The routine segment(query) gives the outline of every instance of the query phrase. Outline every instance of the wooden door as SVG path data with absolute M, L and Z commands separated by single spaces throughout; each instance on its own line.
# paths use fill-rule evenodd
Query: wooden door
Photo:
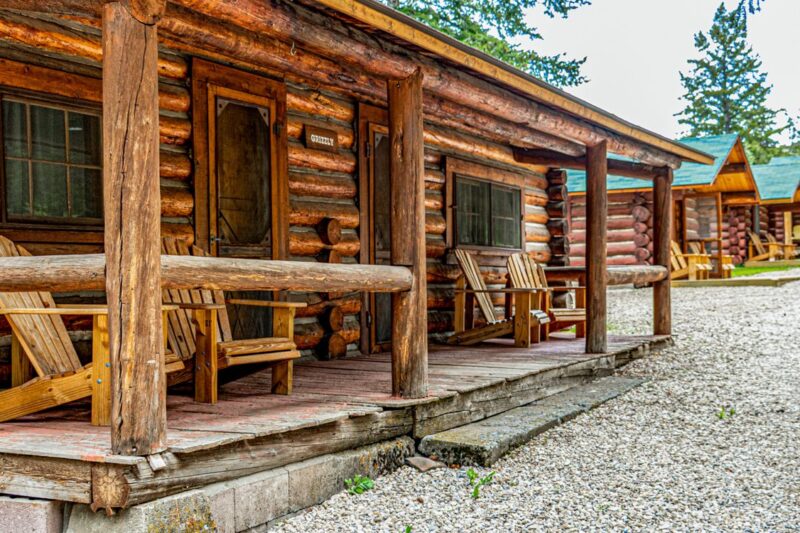
M 275 112 L 275 102 L 271 99 L 212 85 L 209 89 L 209 111 L 209 115 L 211 187 L 209 192 L 214 206 L 210 218 L 210 238 L 213 252 L 220 257 L 236 257 L 266 259 L 272 258 L 272 185 L 273 137 L 271 129 Z M 271 308 L 228 306 L 233 338 L 257 338 L 271 336 Z M 231 297 L 247 299 L 271 300 L 273 295 L 270 291 L 231 292 Z
M 359 184 L 360 190 L 359 201 L 361 208 L 361 247 L 360 262 L 366 264 L 391 264 L 391 189 L 389 165 L 390 154 L 388 132 L 388 118 L 385 110 L 362 104 L 359 108 L 359 138 L 361 138 L 359 156 Z M 391 308 L 391 295 L 384 293 L 374 293 L 364 296 L 362 316 L 362 334 L 361 351 L 366 352 L 388 351 L 391 347 L 392 317 Z
M 288 183 L 286 173 L 285 102 L 285 88 L 282 83 L 196 59 L 193 65 L 193 88 L 196 173 L 196 242 L 211 254 L 221 257 L 238 257 L 262 259 L 285 259 L 287 244 Z M 256 338 L 271 335 L 271 312 L 269 308 L 229 306 L 232 333 L 235 338 Z M 274 298 L 271 291 L 228 293 L 229 297 L 266 300 Z

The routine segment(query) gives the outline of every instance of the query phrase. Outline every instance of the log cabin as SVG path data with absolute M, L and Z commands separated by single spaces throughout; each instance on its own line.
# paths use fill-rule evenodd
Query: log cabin
M 506 284 L 505 261 L 510 253 L 524 251 L 538 261 L 563 266 L 552 273 L 561 280 L 577 279 L 587 287 L 587 326 L 580 350 L 594 366 L 612 348 L 606 332 L 605 286 L 640 279 L 655 283 L 653 335 L 672 334 L 668 273 L 672 178 L 683 162 L 710 165 L 714 158 L 700 149 L 659 136 L 567 94 L 371 0 L 237 0 L 0 0 L 0 88 L 3 160 L 0 172 L 0 233 L 35 256 L 0 258 L 1 292 L 47 291 L 70 303 L 101 302 L 107 310 L 107 366 L 110 428 L 93 426 L 73 413 L 0 424 L 4 436 L 2 493 L 73 501 L 111 510 L 179 491 L 398 435 L 424 436 L 424 406 L 443 400 L 459 412 L 445 417 L 450 425 L 478 419 L 533 399 L 530 392 L 510 394 L 490 409 L 461 408 L 444 377 L 428 380 L 428 343 L 452 330 L 456 247 L 473 252 L 490 287 Z M 308 359 L 333 360 L 305 364 L 306 376 L 330 369 L 328 377 L 297 382 L 300 398 L 262 394 L 257 377 L 247 377 L 234 394 L 248 394 L 249 403 L 223 398 L 214 409 L 197 411 L 185 397 L 166 394 L 161 289 L 173 291 L 229 291 L 241 298 L 299 302 L 293 341 Z M 653 182 L 653 267 L 606 270 L 606 173 L 620 167 L 608 154 L 626 157 L 625 173 Z M 563 268 L 566 204 L 564 167 L 587 170 L 587 232 L 590 236 L 586 267 Z M 231 311 L 232 329 L 263 335 L 268 309 Z M 161 256 L 161 235 L 195 245 L 204 257 Z M 73 341 L 85 338 L 86 318 L 65 317 Z M 486 365 L 509 350 L 463 352 Z M 68 485 L 49 473 L 54 463 L 70 472 Z M 312 444 L 287 448 L 283 434 Z M 387 357 L 347 358 L 358 353 L 391 352 Z M 507 387 L 494 380 L 492 394 Z
M 734 134 L 697 138 L 684 138 L 679 141 L 715 156 L 714 165 L 686 164 L 675 172 L 673 186 L 673 237 L 686 253 L 690 242 L 699 242 L 713 258 L 720 254 L 731 255 L 735 264 L 742 264 L 747 258 L 747 232 L 752 229 L 754 216 L 759 197 L 751 168 L 739 135 Z M 652 211 L 652 186 L 639 180 L 623 176 L 609 175 L 608 263 L 617 265 L 653 264 L 653 232 L 650 224 Z M 568 171 L 568 185 L 570 212 L 568 255 L 570 264 L 581 265 L 585 262 L 586 237 L 585 172 Z
M 771 234 L 779 241 L 787 244 L 800 243 L 800 157 L 796 156 L 790 157 L 775 157 L 767 165 L 753 165 L 753 172 L 760 196 L 757 230 L 765 239 L 767 234 Z

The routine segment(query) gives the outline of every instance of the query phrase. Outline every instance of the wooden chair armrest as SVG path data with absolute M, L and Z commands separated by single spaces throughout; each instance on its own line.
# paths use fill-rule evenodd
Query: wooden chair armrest
M 105 306 L 95 308 L 81 307 L 66 307 L 44 308 L 10 308 L 0 309 L 0 315 L 104 315 L 108 313 L 108 308 Z
M 559 291 L 559 292 L 575 290 L 580 290 L 585 291 L 587 287 L 581 286 L 568 286 L 562 287 L 558 286 L 560 287 L 551 287 L 547 290 L 554 291 Z
M 108 306 L 104 304 L 58 304 L 53 308 L 10 308 L 0 309 L 0 315 L 82 315 L 104 315 L 108 314 Z M 162 304 L 162 311 L 172 311 L 180 308 L 176 305 L 170 304 Z
M 454 289 L 454 292 L 459 293 L 527 293 L 546 292 L 550 289 L 536 288 L 502 288 L 500 289 L 481 289 L 477 290 L 473 289 Z
M 175 309 L 199 310 L 224 309 L 226 305 L 215 303 L 185 303 L 181 302 L 174 305 Z
M 242 305 L 260 307 L 290 308 L 300 308 L 307 307 L 307 303 L 301 302 L 287 302 L 275 301 L 259 300 L 237 299 L 229 299 L 225 302 L 235 305 Z

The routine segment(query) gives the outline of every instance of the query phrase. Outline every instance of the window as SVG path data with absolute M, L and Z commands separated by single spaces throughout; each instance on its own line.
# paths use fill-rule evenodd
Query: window
M 2 103 L 4 217 L 10 221 L 44 221 L 98 223 L 102 217 L 101 122 L 99 113 L 4 96 Z
M 521 191 L 517 188 L 486 181 L 457 176 L 455 177 L 456 229 L 457 244 L 509 248 L 521 248 Z

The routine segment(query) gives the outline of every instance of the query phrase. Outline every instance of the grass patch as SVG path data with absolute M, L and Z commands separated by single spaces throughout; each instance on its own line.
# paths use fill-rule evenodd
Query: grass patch
M 783 271 L 793 269 L 798 269 L 798 267 L 786 266 L 770 266 L 766 265 L 764 266 L 753 266 L 749 267 L 739 266 L 732 271 L 732 277 L 737 277 L 750 276 L 758 274 Z

